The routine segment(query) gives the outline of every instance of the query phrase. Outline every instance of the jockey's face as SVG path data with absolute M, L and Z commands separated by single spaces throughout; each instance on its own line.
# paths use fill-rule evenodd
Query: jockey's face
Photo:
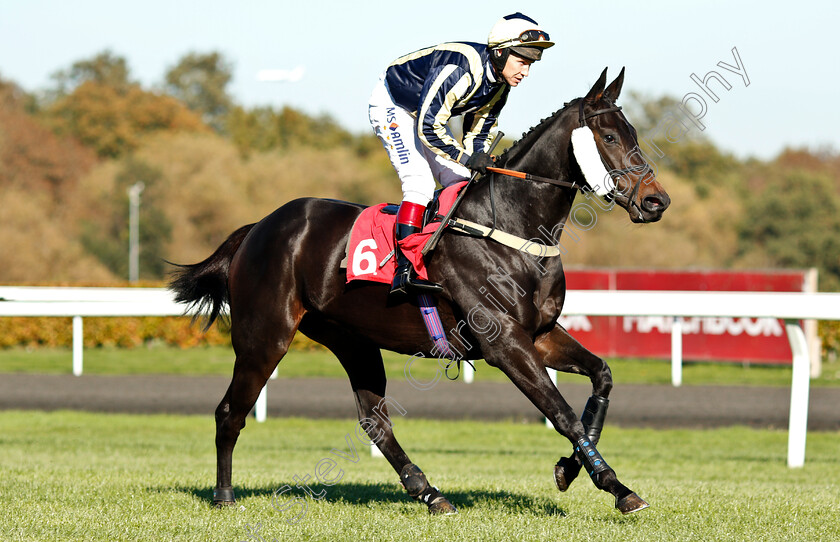
M 528 59 L 523 58 L 514 54 L 510 54 L 507 60 L 504 68 L 502 72 L 502 77 L 506 83 L 512 87 L 516 87 L 523 79 L 529 75 L 529 68 L 533 61 Z

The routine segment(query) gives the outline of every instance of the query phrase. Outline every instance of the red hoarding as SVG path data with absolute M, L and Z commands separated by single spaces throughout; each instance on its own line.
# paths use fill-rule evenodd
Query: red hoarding
M 805 290 L 806 270 L 766 271 L 712 271 L 623 270 L 617 269 L 566 269 L 567 289 L 596 290 L 774 291 L 800 292 Z M 683 358 L 687 360 L 745 361 L 760 363 L 790 364 L 792 356 L 783 321 L 770 318 L 683 318 Z M 575 316 L 561 317 L 560 323 L 585 346 L 600 356 L 669 359 L 671 355 L 671 331 L 672 319 L 668 317 L 602 317 Z

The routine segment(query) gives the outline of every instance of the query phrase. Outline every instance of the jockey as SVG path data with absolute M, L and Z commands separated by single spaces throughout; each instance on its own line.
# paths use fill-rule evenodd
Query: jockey
M 433 196 L 436 178 L 444 187 L 469 178 L 471 170 L 482 173 L 494 163 L 487 151 L 492 141 L 491 132 L 506 101 L 510 88 L 518 85 L 529 73 L 530 64 L 541 59 L 542 50 L 554 45 L 549 36 L 533 19 L 518 12 L 501 18 L 492 28 L 486 44 L 463 42 L 450 42 L 423 49 L 398 58 L 382 74 L 370 98 L 369 115 L 373 129 L 382 142 L 402 183 L 403 199 L 398 211 L 395 231 L 397 268 L 390 293 L 441 292 L 441 287 L 434 283 L 418 279 L 412 265 L 399 249 L 399 241 L 421 229 L 425 209 Z M 463 138 L 461 144 L 454 138 L 448 123 L 451 118 L 463 114 Z

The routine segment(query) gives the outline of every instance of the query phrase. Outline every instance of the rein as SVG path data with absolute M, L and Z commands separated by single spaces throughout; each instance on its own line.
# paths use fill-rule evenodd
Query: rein
M 495 173 L 517 178 L 533 181 L 548 183 L 558 186 L 576 189 L 580 189 L 582 187 L 575 183 L 558 179 L 553 179 L 519 171 L 494 167 L 486 167 L 487 170 Z

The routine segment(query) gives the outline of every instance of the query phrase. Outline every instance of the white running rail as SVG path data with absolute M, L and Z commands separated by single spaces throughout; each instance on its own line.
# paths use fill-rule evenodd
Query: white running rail
M 840 320 L 840 293 L 640 291 L 616 291 L 577 290 L 567 292 L 563 315 L 610 316 L 658 316 L 675 318 L 672 328 L 672 377 L 675 385 L 681 384 L 682 350 L 680 317 L 763 317 L 784 319 L 793 355 L 787 466 L 798 467 L 804 466 L 809 394 L 809 353 L 799 320 Z M 174 302 L 170 291 L 159 288 L 84 288 L 0 287 L 0 316 L 50 316 L 73 317 L 73 373 L 78 376 L 83 371 L 82 318 L 88 316 L 178 316 L 184 314 L 184 306 Z M 255 407 L 257 419 L 261 421 L 266 418 L 266 391 L 264 387 Z

